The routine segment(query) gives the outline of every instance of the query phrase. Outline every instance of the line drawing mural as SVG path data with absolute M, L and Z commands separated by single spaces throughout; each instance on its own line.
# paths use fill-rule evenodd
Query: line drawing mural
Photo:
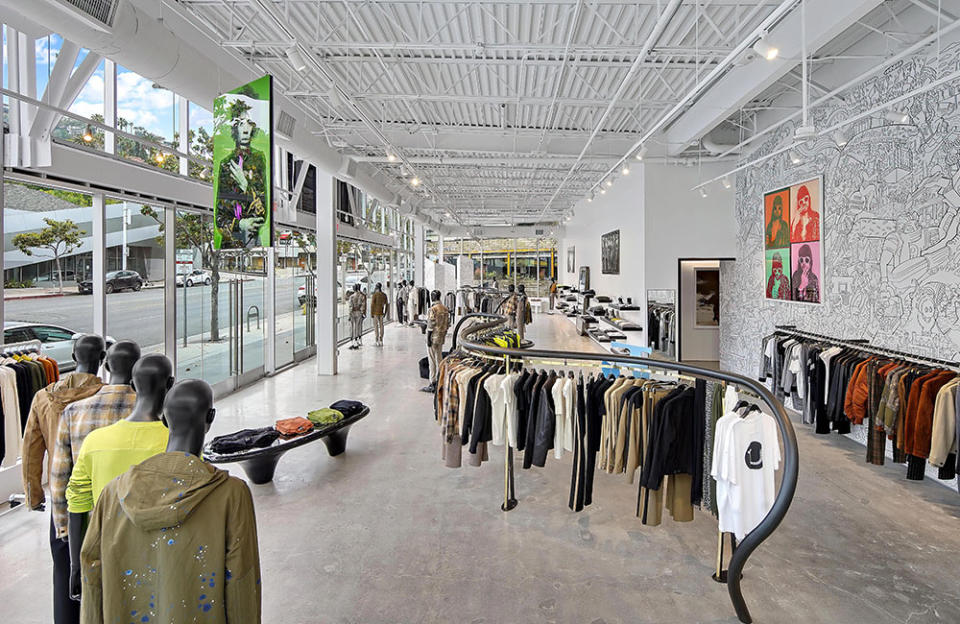
M 755 377 L 759 370 L 761 337 L 772 333 L 776 324 L 794 324 L 800 329 L 848 339 L 864 338 L 874 345 L 954 361 L 960 360 L 960 85 L 950 83 L 898 103 L 896 108 L 911 116 L 907 123 L 895 124 L 883 118 L 883 112 L 843 127 L 850 141 L 841 147 L 829 136 L 822 136 L 794 148 L 803 159 L 795 165 L 785 153 L 737 174 L 735 211 L 738 224 L 739 251 L 736 262 L 721 262 L 721 367 Z M 766 300 L 764 192 L 823 174 L 822 250 L 822 305 L 801 306 Z M 960 66 L 960 43 L 943 48 L 938 72 L 936 56 L 907 59 L 842 95 L 843 99 L 811 110 L 811 119 L 817 128 L 826 128 L 915 89 Z M 796 123 L 787 123 L 771 133 L 755 152 L 743 156 L 743 163 L 791 143 Z

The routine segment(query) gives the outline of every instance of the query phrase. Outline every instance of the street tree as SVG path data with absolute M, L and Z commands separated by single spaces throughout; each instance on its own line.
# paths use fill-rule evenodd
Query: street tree
M 63 294 L 63 275 L 60 258 L 79 247 L 86 232 L 80 229 L 73 221 L 68 219 L 61 221 L 49 218 L 43 218 L 47 226 L 38 232 L 26 232 L 15 235 L 11 241 L 14 246 L 27 256 L 34 256 L 34 249 L 41 249 L 48 250 L 55 264 L 58 281 L 58 293 Z
M 219 288 L 222 251 L 214 248 L 213 239 L 213 223 L 211 218 L 204 219 L 203 215 L 177 211 L 175 218 L 175 249 L 200 249 L 202 266 L 210 271 L 211 275 L 210 302 L 210 326 L 209 333 L 211 342 L 220 342 L 219 327 Z M 159 224 L 161 235 L 166 227 L 163 220 L 153 207 L 145 205 L 141 207 L 141 214 L 155 220 Z

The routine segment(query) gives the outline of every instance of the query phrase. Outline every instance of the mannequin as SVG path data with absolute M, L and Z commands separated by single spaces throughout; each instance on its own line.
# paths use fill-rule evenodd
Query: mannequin
M 176 383 L 167 394 L 163 406 L 162 422 L 170 429 L 166 451 L 141 462 L 107 484 L 90 518 L 90 525 L 81 552 L 83 594 L 103 597 L 99 600 L 82 601 L 82 621 L 87 624 L 130 620 L 131 613 L 151 615 L 150 621 L 188 622 L 200 617 L 207 622 L 258 624 L 261 620 L 261 590 L 255 514 L 250 490 L 244 482 L 200 459 L 205 436 L 215 418 L 212 388 L 204 381 L 192 379 Z M 136 590 L 131 590 L 130 570 L 136 572 Z M 202 580 L 202 589 L 198 591 L 197 578 Z
M 552 314 L 555 308 L 556 299 L 558 287 L 556 277 L 551 278 L 551 283 L 549 289 L 549 312 Z
M 506 318 L 507 324 L 510 329 L 517 329 L 516 321 L 517 317 L 516 311 L 518 304 L 517 296 L 515 290 L 515 286 L 511 283 L 508 287 L 508 294 L 500 306 L 500 311 Z
M 517 303 L 516 308 L 516 318 L 515 325 L 519 339 L 524 340 L 524 332 L 528 317 L 528 309 L 530 306 L 525 290 L 525 286 L 522 284 L 518 286 L 518 293 L 516 296 Z
M 355 284 L 353 292 L 350 296 L 348 301 L 351 326 L 351 339 L 352 343 L 349 349 L 358 349 L 362 344 L 362 326 L 366 313 L 366 298 L 360 290 L 360 284 Z
M 407 280 L 402 280 L 397 291 L 397 321 L 400 325 L 404 325 L 406 321 L 405 316 L 407 292 Z
M 109 377 L 109 382 L 101 386 L 94 395 L 74 402 L 63 410 L 60 421 L 67 429 L 58 434 L 53 467 L 49 481 L 55 520 L 57 524 L 58 536 L 66 541 L 68 518 L 66 492 L 71 473 L 86 436 L 97 428 L 109 425 L 128 416 L 134 406 L 136 394 L 130 386 L 133 366 L 140 357 L 140 346 L 133 341 L 125 340 L 116 343 L 107 350 L 104 365 Z
M 428 353 L 430 368 L 430 384 L 421 390 L 427 392 L 436 392 L 438 370 L 442 357 L 442 348 L 446 338 L 446 334 L 449 327 L 450 319 L 449 310 L 441 301 L 441 294 L 439 290 L 432 290 L 431 295 L 432 306 L 429 311 L 426 330 Z
M 412 279 L 410 282 L 410 288 L 407 297 L 407 314 L 409 325 L 413 326 L 419 315 L 419 291 Z
M 165 356 L 160 354 L 148 354 L 137 361 L 131 371 L 131 384 L 136 393 L 136 400 L 133 410 L 125 420 L 132 423 L 160 423 L 164 398 L 174 382 L 172 362 Z M 78 536 L 69 540 L 71 566 L 70 587 L 70 596 L 75 600 L 80 600 L 80 554 L 82 542 L 87 528 L 89 511 L 79 512 L 70 511 L 69 516 L 69 536 Z M 151 448 L 147 445 L 142 454 L 148 457 L 158 452 L 162 452 L 164 448 Z M 122 473 L 118 472 L 104 477 L 108 481 Z M 143 445 L 150 440 L 137 440 Z M 91 436 L 88 436 L 85 445 L 91 441 Z M 111 369 L 120 368 L 114 364 Z M 102 428 L 101 433 L 108 428 Z
M 374 328 L 375 344 L 379 346 L 383 346 L 385 316 L 388 308 L 386 295 L 383 291 L 382 284 L 378 282 L 375 286 L 375 290 L 371 298 L 371 314 Z
M 104 360 L 106 356 L 106 344 L 104 339 L 98 335 L 90 334 L 86 334 L 77 339 L 74 345 L 72 358 L 77 364 L 76 368 L 74 372 L 79 373 L 96 374 Z
M 96 375 L 106 355 L 105 340 L 98 335 L 83 335 L 74 342 L 72 357 L 77 364 L 75 371 L 64 376 L 58 381 L 40 390 L 34 398 L 24 430 L 22 461 L 23 483 L 28 505 L 34 510 L 43 510 L 45 498 L 42 483 L 44 456 L 48 458 L 47 473 L 51 472 L 59 431 L 59 426 L 64 409 L 74 402 L 92 396 L 102 387 L 103 383 Z M 60 538 L 60 526 L 51 508 L 50 531 L 50 546 L 53 565 L 53 607 L 55 624 L 73 624 L 79 621 L 80 614 L 79 605 L 69 598 L 70 558 L 68 544 Z

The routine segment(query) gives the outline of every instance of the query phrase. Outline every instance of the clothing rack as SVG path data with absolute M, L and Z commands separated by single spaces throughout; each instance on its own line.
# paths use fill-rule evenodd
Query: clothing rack
M 921 364 L 932 364 L 938 366 L 945 366 L 954 370 L 960 371 L 960 363 L 947 360 L 922 356 L 888 348 L 870 345 L 868 339 L 842 339 L 798 329 L 793 325 L 775 325 L 775 333 L 810 338 L 840 346 L 844 346 L 862 351 L 892 356 L 898 359 L 902 359 Z
M 36 339 L 33 340 L 0 345 L 0 356 L 7 356 L 15 354 L 34 353 L 40 353 L 42 349 L 42 344 L 40 340 Z
M 749 624 L 753 621 L 741 591 L 742 572 L 747 560 L 756 548 L 768 538 L 783 520 L 793 499 L 797 485 L 799 461 L 796 435 L 785 408 L 761 382 L 734 373 L 710 370 L 682 363 L 618 354 L 606 354 L 530 349 L 508 349 L 474 342 L 473 338 L 479 333 L 503 325 L 505 317 L 486 313 L 465 315 L 461 318 L 454 330 L 452 350 L 457 349 L 458 335 L 464 321 L 469 318 L 483 317 L 489 320 L 472 327 L 470 332 L 460 340 L 461 350 L 472 355 L 495 356 L 504 362 L 508 370 L 517 362 L 577 360 L 610 366 L 622 365 L 670 371 L 696 378 L 733 384 L 757 396 L 769 407 L 771 415 L 776 421 L 784 449 L 782 482 L 772 506 L 762 521 L 739 542 L 730 560 L 727 577 L 728 593 L 740 621 Z M 517 501 L 514 495 L 512 448 L 507 443 L 503 512 L 516 508 Z

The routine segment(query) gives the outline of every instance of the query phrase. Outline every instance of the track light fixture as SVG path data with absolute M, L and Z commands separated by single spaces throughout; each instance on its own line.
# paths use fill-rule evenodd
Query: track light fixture
M 732 182 L 729 177 L 730 176 L 724 176 L 721 181 L 722 184 L 725 189 L 730 189 L 732 186 Z
M 800 154 L 794 150 L 789 150 L 789 158 L 793 164 L 799 164 L 802 160 Z
M 599 191 L 601 195 L 603 195 L 607 192 L 605 188 L 601 188 Z
M 296 43 L 286 50 L 286 55 L 294 70 L 299 72 L 305 70 L 307 67 L 307 63 Z
M 414 176 L 410 181 L 411 186 L 416 187 L 420 185 L 421 183 L 420 179 L 418 177 Z
M 621 171 L 622 175 L 626 176 L 629 175 L 630 171 L 630 170 L 629 166 L 625 165 L 624 166 Z
M 839 130 L 834 133 L 833 137 L 837 145 L 842 148 L 849 142 L 849 138 L 846 134 Z
M 613 181 L 612 177 L 606 179 L 605 184 L 608 187 L 612 187 L 613 183 Z
M 639 161 L 642 161 L 647 152 L 647 148 L 645 147 L 641 147 L 635 155 L 635 159 Z
M 82 136 L 83 141 L 88 143 L 93 141 L 93 131 L 92 126 L 88 124 Z
M 389 149 L 387 150 L 386 151 L 386 157 L 388 162 L 393 163 L 397 161 L 398 159 L 397 155 L 391 150 Z
M 779 49 L 767 43 L 765 40 L 767 33 L 763 33 L 756 43 L 753 46 L 753 50 L 766 59 L 766 60 L 771 61 L 777 58 L 779 54 Z
M 708 194 L 705 188 L 706 187 L 700 187 L 699 192 L 701 198 L 707 198 Z
M 895 124 L 906 124 L 910 122 L 910 116 L 907 114 L 900 111 L 890 110 L 885 114 L 885 118 L 889 121 Z

